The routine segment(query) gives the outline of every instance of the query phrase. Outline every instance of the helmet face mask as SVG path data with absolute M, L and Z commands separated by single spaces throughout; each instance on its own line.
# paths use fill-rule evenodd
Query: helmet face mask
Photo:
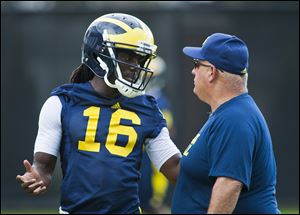
M 104 78 L 105 83 L 110 87 L 118 89 L 121 94 L 128 97 L 134 97 L 143 94 L 148 83 L 154 73 L 148 68 L 150 62 L 155 56 L 157 47 L 154 43 L 153 35 L 148 27 L 140 20 L 135 17 L 125 14 L 109 14 L 100 17 L 93 22 L 90 25 L 86 32 L 82 48 L 82 63 L 86 64 L 98 77 Z

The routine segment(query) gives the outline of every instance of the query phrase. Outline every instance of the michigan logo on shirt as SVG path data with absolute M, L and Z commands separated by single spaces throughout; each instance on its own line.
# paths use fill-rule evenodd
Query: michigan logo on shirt
M 197 140 L 200 136 L 200 133 L 197 133 L 197 134 L 193 139 L 186 149 L 183 154 L 184 156 L 188 156 L 189 152 L 189 151 L 193 145 Z

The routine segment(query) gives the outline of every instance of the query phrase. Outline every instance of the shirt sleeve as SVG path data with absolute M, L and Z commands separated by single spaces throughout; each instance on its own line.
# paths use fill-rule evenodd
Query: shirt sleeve
M 145 149 L 150 159 L 154 165 L 159 171 L 161 167 L 169 158 L 170 158 L 174 155 L 178 153 L 179 153 L 181 157 L 181 153 L 171 139 L 169 135 L 168 128 L 164 127 L 156 138 L 149 139 L 146 141 L 150 141 L 146 144 Z
M 239 181 L 244 184 L 247 190 L 249 190 L 251 178 L 252 168 L 252 163 L 254 147 L 255 139 L 254 135 L 250 128 L 246 122 L 242 122 L 238 120 L 228 120 L 219 126 L 217 126 L 211 134 L 208 140 L 208 150 L 210 170 L 209 173 L 210 178 L 221 177 L 228 177 Z
M 42 152 L 57 156 L 59 151 L 62 134 L 61 121 L 61 115 L 62 105 L 60 100 L 58 96 L 52 96 L 47 99 L 42 108 L 39 117 L 39 126 L 34 149 L 34 153 L 38 152 Z

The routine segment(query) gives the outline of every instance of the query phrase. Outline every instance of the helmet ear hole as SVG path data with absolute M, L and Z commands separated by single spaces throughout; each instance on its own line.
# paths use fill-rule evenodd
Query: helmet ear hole
M 97 55 L 94 53 L 92 53 L 92 56 L 94 60 L 97 60 Z

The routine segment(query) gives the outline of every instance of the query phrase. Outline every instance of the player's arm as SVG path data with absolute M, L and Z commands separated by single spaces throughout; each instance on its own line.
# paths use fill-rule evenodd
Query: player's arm
M 180 162 L 181 154 L 177 147 L 176 146 L 170 138 L 168 130 L 165 126 L 156 138 L 150 139 L 148 143 L 145 148 L 148 155 L 150 159 L 156 168 L 162 172 L 170 182 L 175 183 L 176 183 L 176 180 L 179 173 L 179 166 Z
M 176 184 L 177 176 L 179 175 L 180 167 L 180 163 L 181 153 L 177 153 L 170 158 L 161 166 L 160 171 L 161 172 L 165 175 L 172 184 Z
M 223 213 L 227 214 L 232 213 L 237 203 L 242 187 L 242 183 L 236 180 L 230 178 L 224 177 L 218 177 L 213 187 L 209 206 L 208 211 L 209 214 L 215 213 L 219 214 Z
M 16 178 L 21 184 L 21 186 L 25 191 L 34 195 L 37 195 L 45 192 L 49 186 L 51 182 L 52 175 L 55 167 L 57 157 L 46 153 L 38 152 L 36 152 L 34 158 L 33 165 L 31 165 L 29 161 L 25 160 L 23 161 L 26 171 L 21 177 L 19 174 Z
M 50 185 L 52 176 L 55 166 L 60 145 L 61 138 L 62 134 L 61 121 L 61 112 L 62 106 L 60 101 L 57 96 L 52 96 L 46 101 L 41 110 L 39 120 L 39 127 L 38 132 L 35 143 L 34 154 L 34 160 L 32 165 L 26 160 L 23 161 L 26 171 L 23 175 L 17 175 L 16 179 L 21 183 L 21 186 L 25 191 L 34 195 L 37 195 L 45 192 Z

